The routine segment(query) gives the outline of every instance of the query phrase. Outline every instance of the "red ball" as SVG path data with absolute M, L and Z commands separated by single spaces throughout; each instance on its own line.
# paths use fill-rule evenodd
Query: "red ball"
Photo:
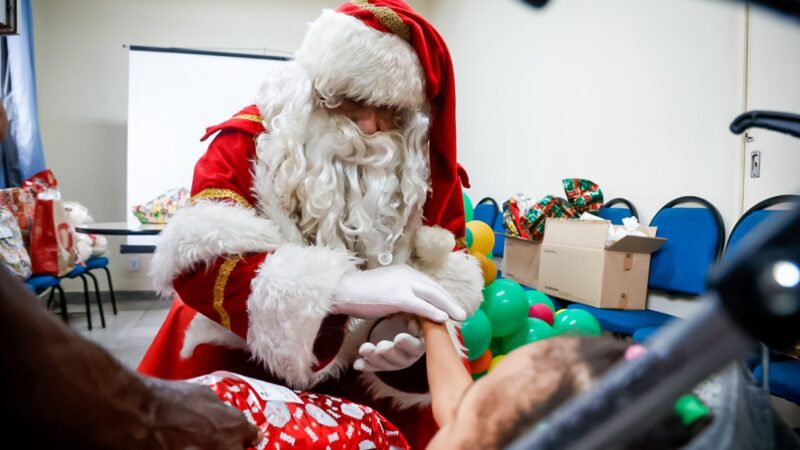
M 544 321 L 548 324 L 552 326 L 554 322 L 554 313 L 547 305 L 543 304 L 533 304 L 529 309 L 529 317 L 539 319 Z

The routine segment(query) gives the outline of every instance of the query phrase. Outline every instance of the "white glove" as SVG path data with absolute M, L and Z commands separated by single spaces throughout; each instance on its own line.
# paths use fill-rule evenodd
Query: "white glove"
M 333 306 L 333 313 L 345 314 L 364 319 L 375 319 L 398 313 L 407 313 L 424 317 L 437 322 L 444 322 L 449 317 L 459 322 L 466 318 L 466 312 L 455 301 L 446 290 L 428 276 L 406 265 L 394 265 L 369 270 L 350 272 L 341 279 L 334 295 Z
M 362 344 L 359 350 L 361 357 L 354 362 L 354 369 L 365 372 L 392 371 L 404 369 L 414 364 L 425 353 L 424 342 L 421 337 L 421 331 L 417 321 L 400 315 L 389 318 L 378 323 L 370 334 L 370 342 Z

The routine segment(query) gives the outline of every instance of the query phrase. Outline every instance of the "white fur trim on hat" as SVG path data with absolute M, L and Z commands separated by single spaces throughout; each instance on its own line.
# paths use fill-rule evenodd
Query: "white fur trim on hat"
M 179 210 L 161 234 L 153 260 L 151 273 L 155 287 L 161 294 L 170 294 L 172 281 L 181 273 L 201 265 L 208 265 L 222 255 L 239 255 L 249 252 L 263 252 L 272 250 L 284 241 L 277 226 L 271 221 L 257 215 L 255 209 L 219 202 L 200 200 L 193 206 Z
M 313 351 L 313 346 L 323 320 L 330 314 L 334 292 L 343 274 L 356 268 L 357 259 L 345 250 L 331 249 L 326 247 L 285 244 L 268 256 L 251 283 L 251 294 L 247 301 L 249 320 L 247 342 L 255 358 L 292 388 L 305 389 L 330 376 L 334 376 L 338 369 L 329 367 L 315 373 L 312 368 L 318 362 Z
M 341 95 L 370 104 L 391 106 L 413 110 L 420 110 L 425 103 L 424 75 L 417 54 L 409 43 L 397 36 L 379 31 L 348 15 L 325 9 L 319 19 L 312 23 L 296 56 L 296 60 L 304 67 L 318 92 L 325 98 Z

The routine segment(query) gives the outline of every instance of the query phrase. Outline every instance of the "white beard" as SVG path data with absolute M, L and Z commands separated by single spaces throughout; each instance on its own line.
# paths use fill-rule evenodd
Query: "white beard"
M 397 243 L 411 238 L 406 231 L 420 224 L 423 206 L 429 187 L 429 170 L 427 140 L 428 115 L 422 112 L 409 113 L 402 121 L 405 125 L 398 131 L 363 135 L 353 121 L 343 116 L 329 113 L 310 93 L 310 83 L 296 66 L 265 82 L 258 102 L 269 131 L 258 143 L 258 155 L 267 163 L 270 186 L 282 207 L 297 226 L 306 242 L 351 250 L 366 261 L 368 267 L 390 264 L 396 248 L 408 248 Z

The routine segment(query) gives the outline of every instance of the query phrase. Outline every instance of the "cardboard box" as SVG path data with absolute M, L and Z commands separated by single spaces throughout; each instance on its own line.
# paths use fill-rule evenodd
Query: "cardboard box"
M 508 278 L 528 287 L 537 288 L 538 286 L 541 244 L 537 242 L 515 236 L 504 234 L 505 238 L 504 253 L 501 268 L 503 278 Z
M 646 308 L 650 255 L 663 245 L 666 239 L 655 237 L 656 227 L 639 227 L 648 237 L 626 236 L 606 248 L 606 239 L 610 222 L 547 218 L 545 225 L 544 239 L 540 250 L 537 289 L 552 296 L 597 307 L 641 310 Z

